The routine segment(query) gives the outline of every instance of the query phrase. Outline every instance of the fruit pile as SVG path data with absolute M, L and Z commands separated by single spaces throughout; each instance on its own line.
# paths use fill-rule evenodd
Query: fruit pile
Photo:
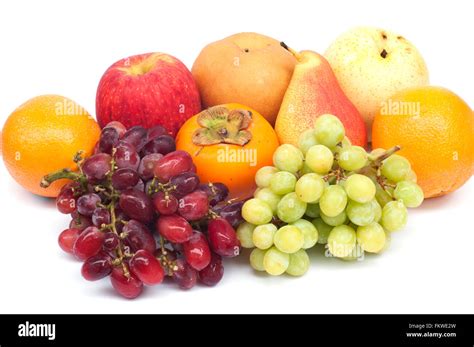
M 255 178 L 258 187 L 253 198 L 245 202 L 242 208 L 242 215 L 246 222 L 238 227 L 237 234 L 242 246 L 248 248 L 256 247 L 250 255 L 250 264 L 255 270 L 264 271 L 271 275 L 279 275 L 285 273 L 296 276 L 303 275 L 309 268 L 309 258 L 306 251 L 317 243 L 325 244 L 332 256 L 345 259 L 356 259 L 362 252 L 379 253 L 387 247 L 390 233 L 404 227 L 407 221 L 407 207 L 418 207 L 423 201 L 423 192 L 416 182 L 416 176 L 409 163 L 404 157 L 394 154 L 400 148 L 376 149 L 369 154 L 361 147 L 352 145 L 345 135 L 345 129 L 337 117 L 328 114 L 318 117 L 314 128 L 303 133 L 299 140 L 299 148 L 289 144 L 283 144 L 275 152 L 273 158 L 274 166 L 261 167 Z
M 59 211 L 72 217 L 69 227 L 59 235 L 59 244 L 61 248 L 83 262 L 82 275 L 86 280 L 95 281 L 110 275 L 112 285 L 118 293 L 128 298 L 135 298 L 143 291 L 143 285 L 156 285 L 161 283 L 165 276 L 169 276 L 184 290 L 194 286 L 198 280 L 205 285 L 213 286 L 221 280 L 224 270 L 221 257 L 234 257 L 240 253 L 240 244 L 233 227 L 241 222 L 241 201 L 225 201 L 229 190 L 221 183 L 200 184 L 191 156 L 187 152 L 175 150 L 175 140 L 159 125 L 148 130 L 138 125 L 127 130 L 120 122 L 111 122 L 103 128 L 93 155 L 83 159 L 79 153 L 75 158 L 79 171 L 63 170 L 45 176 L 41 184 L 45 188 L 58 179 L 68 178 L 73 180 L 62 188 L 56 200 Z
M 199 281 L 210 286 L 220 282 L 224 271 L 222 257 L 239 256 L 240 247 L 251 248 L 250 263 L 254 269 L 276 275 L 287 273 L 293 276 L 303 275 L 309 267 L 308 249 L 324 244 L 326 256 L 349 260 L 361 259 L 364 253 L 380 253 L 388 247 L 392 232 L 403 228 L 407 220 L 407 208 L 417 208 L 424 199 L 447 194 L 460 187 L 472 177 L 474 140 L 472 108 L 458 96 L 445 88 L 429 86 L 428 70 L 421 54 L 412 43 L 398 33 L 376 28 L 356 28 L 338 37 L 323 55 L 310 50 L 295 51 L 279 40 L 256 33 L 239 33 L 209 44 L 202 49 L 190 70 L 175 56 L 158 52 L 129 56 L 114 63 L 105 71 L 97 87 L 95 121 L 87 111 L 70 99 L 57 95 L 42 95 L 29 100 L 16 109 L 6 121 L 1 137 L 1 148 L 6 168 L 14 179 L 27 190 L 38 195 L 57 198 L 57 208 L 72 218 L 69 227 L 58 236 L 61 248 L 83 262 L 82 276 L 90 281 L 110 276 L 113 287 L 126 298 L 138 297 L 145 285 L 156 285 L 168 277 L 187 290 Z M 374 150 L 366 153 L 370 139 Z

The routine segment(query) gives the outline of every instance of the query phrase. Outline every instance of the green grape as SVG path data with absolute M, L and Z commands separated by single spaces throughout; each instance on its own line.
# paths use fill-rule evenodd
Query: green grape
M 253 232 L 256 227 L 256 226 L 247 222 L 242 222 L 238 227 L 236 231 L 236 235 L 240 242 L 242 247 L 245 248 L 254 248 L 255 246 L 252 240 L 253 234 Z
M 415 183 L 408 181 L 399 181 L 394 191 L 394 197 L 398 200 L 402 200 L 406 207 L 415 208 L 421 205 L 422 201 L 423 203 L 424 195 L 422 189 Z
M 272 166 L 265 166 L 260 168 L 257 172 L 255 176 L 255 181 L 258 187 L 265 188 L 265 187 L 269 187 L 270 184 L 270 180 L 275 173 L 279 171 L 278 170 L 277 168 Z
M 294 173 L 298 172 L 303 166 L 303 161 L 304 157 L 301 151 L 296 147 L 290 144 L 284 144 L 279 146 L 273 155 L 273 162 L 276 167 L 280 170 L 289 172 Z
M 330 185 L 325 188 L 319 202 L 321 212 L 330 217 L 334 217 L 338 215 L 343 212 L 347 204 L 347 196 L 344 190 L 341 186 L 337 185 Z
M 254 192 L 254 197 L 257 198 L 262 201 L 266 202 L 271 208 L 273 213 L 275 214 L 277 209 L 277 206 L 281 198 L 281 196 L 275 193 L 269 188 L 260 188 L 255 194 Z
M 329 148 L 323 145 L 314 145 L 307 150 L 305 161 L 306 165 L 314 172 L 320 174 L 324 174 L 328 173 L 331 169 L 333 164 L 334 159 L 333 154 Z
M 316 218 L 320 216 L 320 212 L 319 203 L 314 203 L 316 204 L 307 204 L 305 215 L 311 218 Z
M 371 202 L 372 205 L 374 210 L 374 222 L 379 222 L 382 216 L 382 209 L 379 203 L 378 203 L 376 199 L 373 199 Z
M 314 129 L 308 129 L 301 134 L 298 140 L 298 146 L 300 150 L 301 150 L 303 154 L 306 154 L 307 150 L 312 146 L 318 144 L 318 143 L 316 139 Z
M 324 114 L 317 118 L 314 124 L 315 132 L 315 136 L 318 143 L 322 144 L 329 148 L 334 147 L 343 140 L 345 133 L 344 127 L 342 123 L 336 116 L 328 114 Z
M 349 220 L 358 226 L 362 226 L 367 225 L 373 222 L 375 218 L 375 210 L 374 206 L 372 202 L 360 203 L 350 200 L 347 206 L 346 212 Z
M 349 176 L 344 183 L 344 188 L 347 194 L 350 199 L 360 203 L 370 202 L 375 196 L 376 191 L 376 187 L 372 180 L 368 177 L 360 174 L 354 174 Z
M 281 171 L 274 174 L 270 180 L 270 184 L 269 186 L 272 191 L 276 194 L 283 195 L 294 191 L 297 180 L 294 174 L 285 171 Z
M 346 257 L 350 255 L 356 245 L 356 233 L 354 229 L 346 225 L 339 225 L 341 226 L 334 227 L 329 234 L 328 239 L 328 246 L 330 253 L 336 257 Z
M 257 225 L 265 224 L 269 223 L 272 219 L 273 215 L 271 207 L 266 203 L 258 199 L 254 198 L 253 199 L 247 200 L 242 207 L 242 216 L 244 220 L 252 224 Z
M 253 232 L 252 240 L 254 245 L 258 248 L 264 250 L 269 248 L 273 245 L 274 241 L 274 236 L 278 229 L 275 225 L 271 224 L 264 224 L 256 227 Z
M 305 274 L 308 270 L 309 269 L 310 261 L 309 257 L 305 250 L 301 249 L 295 253 L 290 255 L 289 265 L 286 271 L 289 275 L 296 276 L 301 276 Z
M 378 184 L 376 184 L 376 192 L 375 197 L 377 201 L 380 205 L 382 207 L 384 207 L 388 202 L 393 201 L 392 196 Z M 390 188 L 389 192 L 391 190 Z
M 304 242 L 302 248 L 304 249 L 308 249 L 312 247 L 317 243 L 318 239 L 318 231 L 314 225 L 310 222 L 304 219 L 300 219 L 290 224 L 298 228 L 303 234 L 304 238 Z
M 417 176 L 414 170 L 410 170 L 409 174 L 406 176 L 405 180 L 415 183 L 417 183 Z
M 308 174 L 310 173 L 314 173 L 314 171 L 310 169 L 308 165 L 305 163 L 304 163 L 302 168 L 299 173 L 300 173 L 300 175 Z
M 386 152 L 386 150 L 382 148 L 375 148 L 377 149 L 373 149 L 368 156 L 368 159 L 372 161 L 373 161 Z
M 383 249 L 378 252 L 378 254 L 380 254 L 384 252 L 390 247 L 391 241 L 391 233 L 386 230 L 384 230 L 385 234 L 385 243 Z
M 397 154 L 393 154 L 382 162 L 381 172 L 383 176 L 384 176 L 391 181 L 398 182 L 403 180 L 410 174 L 411 168 L 409 161 L 405 158 Z
M 386 239 L 386 235 L 384 230 L 380 224 L 375 222 L 365 226 L 358 226 L 356 235 L 358 243 L 364 251 L 372 253 L 378 253 L 384 248 Z
M 319 175 L 315 173 L 310 173 L 304 175 L 300 177 L 295 186 L 295 191 L 299 199 L 305 202 L 310 203 L 314 203 L 318 201 L 321 196 L 324 189 L 326 185 L 325 181 Z
M 287 225 L 282 227 L 276 232 L 273 240 L 276 248 L 282 252 L 290 254 L 296 252 L 302 248 L 304 244 L 304 236 L 302 231 L 297 227 L 293 225 Z
M 304 215 L 306 210 L 307 204 L 299 199 L 296 193 L 292 192 L 293 193 L 286 194 L 280 201 L 277 206 L 277 215 L 280 220 L 286 223 L 291 223 L 299 219 Z
M 364 148 L 357 146 L 351 146 L 349 147 L 343 148 L 339 151 L 338 162 L 339 166 L 345 170 L 350 171 L 355 171 L 360 169 L 367 164 L 367 154 Z
M 264 257 L 266 253 L 265 251 L 257 248 L 254 248 L 250 254 L 250 264 L 252 268 L 258 271 L 265 271 L 264 264 Z
M 280 251 L 275 247 L 273 247 L 266 251 L 265 255 L 263 259 L 263 265 L 264 269 L 267 273 L 271 275 L 276 276 L 283 274 L 288 268 L 290 259 L 290 255 L 286 253 Z
M 402 201 L 391 201 L 384 206 L 382 212 L 381 224 L 385 230 L 392 232 L 398 230 L 402 229 L 406 225 L 407 219 L 407 209 Z
M 323 218 L 317 218 L 312 220 L 312 223 L 316 228 L 318 232 L 318 243 L 321 244 L 326 244 L 329 234 L 333 227 L 325 223 L 322 219 Z
M 346 148 L 344 147 L 352 146 L 351 140 L 346 136 L 344 136 L 343 140 L 341 142 L 341 148 Z
M 323 213 L 322 212 L 320 216 L 325 223 L 331 226 L 337 226 L 341 225 L 345 223 L 347 219 L 347 216 L 345 211 L 344 211 L 339 214 L 339 215 L 332 217 L 327 216 Z

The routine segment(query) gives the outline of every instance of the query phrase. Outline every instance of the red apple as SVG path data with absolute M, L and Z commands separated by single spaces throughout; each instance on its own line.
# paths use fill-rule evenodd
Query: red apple
M 201 108 L 199 92 L 192 75 L 185 65 L 175 57 L 162 53 L 149 53 L 133 56 L 120 60 L 109 67 L 102 77 L 99 84 L 96 97 L 96 113 L 99 124 L 102 128 L 111 121 L 119 121 L 129 128 L 136 125 L 140 125 L 146 128 L 150 128 L 157 125 L 162 125 L 174 136 L 185 121 L 192 116 L 200 112 Z

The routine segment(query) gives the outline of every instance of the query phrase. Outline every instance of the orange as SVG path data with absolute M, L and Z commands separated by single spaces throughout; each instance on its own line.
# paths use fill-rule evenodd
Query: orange
M 384 103 L 379 113 L 375 117 L 372 130 L 372 143 L 374 148 L 380 147 L 388 148 L 398 144 L 403 148 L 399 153 L 409 159 L 418 178 L 418 183 L 422 188 L 427 198 L 445 195 L 461 187 L 471 176 L 474 163 L 474 117 L 473 112 L 467 103 L 454 93 L 444 88 L 431 86 L 409 88 L 399 92 Z
M 100 128 L 94 119 L 80 106 L 70 99 L 56 95 L 42 95 L 29 100 L 17 108 L 8 118 L 3 128 L 2 141 L 2 151 L 5 165 L 12 177 L 22 186 L 29 191 L 35 194 L 48 197 L 56 197 L 60 189 L 67 181 L 59 180 L 46 189 L 40 187 L 41 178 L 47 174 L 64 168 L 77 169 L 72 157 L 79 151 L 84 151 L 85 156 L 90 155 L 100 135 Z
M 254 110 L 240 104 L 233 103 L 217 106 L 204 111 L 188 120 L 179 131 L 176 138 L 177 149 L 187 151 L 192 157 L 197 169 L 197 173 L 203 183 L 214 182 L 224 183 L 229 189 L 231 198 L 239 197 L 244 198 L 252 195 L 256 187 L 254 178 L 257 170 L 263 166 L 272 165 L 273 154 L 279 144 L 275 131 L 264 117 Z M 247 124 L 239 128 L 244 131 L 235 141 L 243 141 L 239 144 L 227 143 L 232 140 L 216 140 L 214 144 L 198 145 L 195 139 L 197 133 L 210 130 L 203 127 L 199 117 L 204 115 L 209 116 L 209 112 L 216 115 L 215 122 L 231 114 L 233 110 L 250 111 L 251 118 Z M 232 134 L 236 132 L 229 124 L 226 130 L 220 134 Z M 218 133 L 220 129 L 216 123 L 212 123 Z M 205 142 L 210 138 L 204 136 Z

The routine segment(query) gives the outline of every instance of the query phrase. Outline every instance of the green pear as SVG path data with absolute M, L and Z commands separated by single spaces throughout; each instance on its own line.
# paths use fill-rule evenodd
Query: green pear
M 341 35 L 330 45 L 325 54 L 344 92 L 353 103 L 364 118 L 369 138 L 371 138 L 371 128 L 374 116 L 380 109 L 384 101 L 400 90 L 405 88 L 426 85 L 429 81 L 429 75 L 424 59 L 414 45 L 404 37 L 390 31 L 371 27 L 357 27 Z

